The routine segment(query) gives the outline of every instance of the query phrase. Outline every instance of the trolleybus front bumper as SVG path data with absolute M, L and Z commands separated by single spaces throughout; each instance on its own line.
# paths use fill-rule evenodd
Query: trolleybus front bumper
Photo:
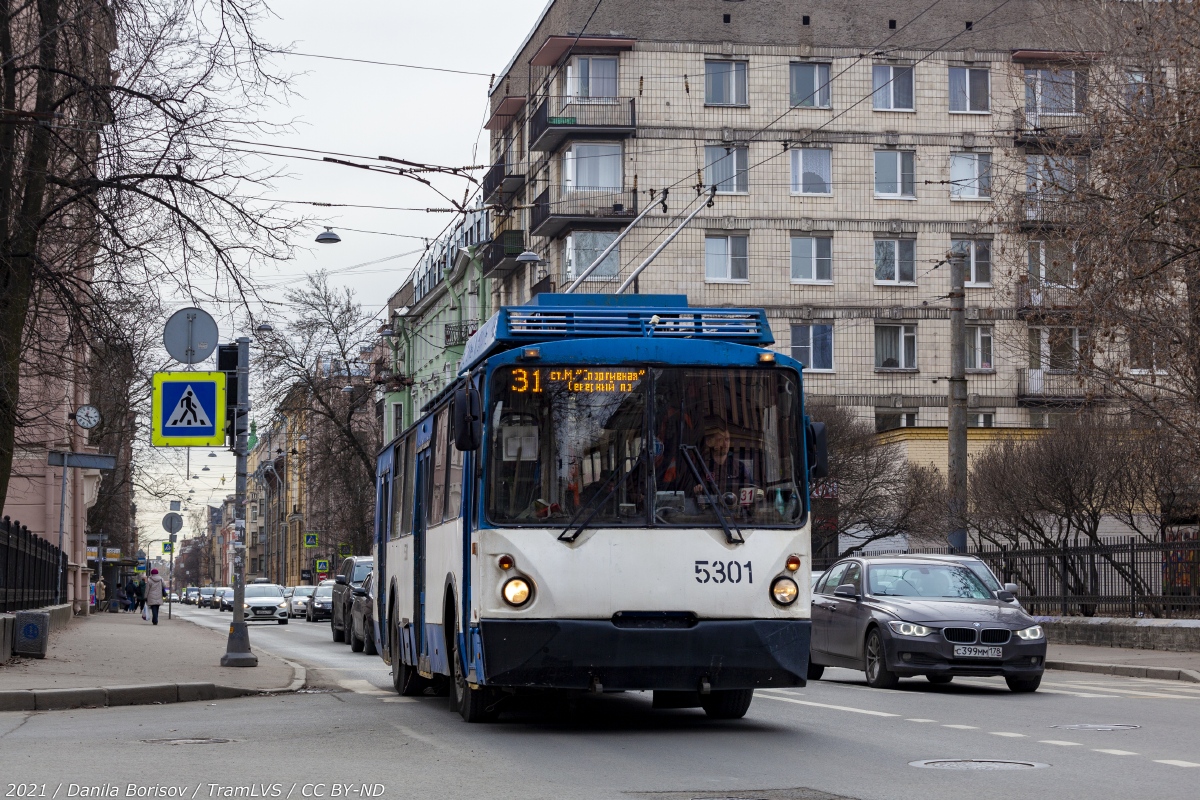
M 497 686 L 588 689 L 598 682 L 604 689 L 696 691 L 705 681 L 714 690 L 805 686 L 811 634 L 811 620 L 709 620 L 678 628 L 619 627 L 609 620 L 484 620 L 480 621 L 486 683 Z

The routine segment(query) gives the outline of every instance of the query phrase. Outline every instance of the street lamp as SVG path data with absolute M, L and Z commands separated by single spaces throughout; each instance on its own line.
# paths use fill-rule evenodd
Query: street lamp
M 543 258 L 537 253 L 531 250 L 527 250 L 517 255 L 515 260 L 518 264 L 525 265 L 535 265 L 545 263 Z
M 264 334 L 273 332 L 274 330 L 273 326 L 268 323 L 263 322 L 256 326 L 255 330 L 257 333 Z
M 330 244 L 339 243 L 341 240 L 340 236 L 333 231 L 332 228 L 327 226 L 324 232 L 318 234 L 315 241 L 322 244 Z

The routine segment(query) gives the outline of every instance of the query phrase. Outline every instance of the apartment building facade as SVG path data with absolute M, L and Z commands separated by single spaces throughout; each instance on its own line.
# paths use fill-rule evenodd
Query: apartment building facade
M 1070 243 L 1037 225 L 1037 194 L 1064 166 L 1041 150 L 1040 133 L 1050 117 L 1058 127 L 1082 110 L 1087 68 L 1062 47 L 1061 20 L 1039 1 L 962 2 L 926 10 L 922 3 L 801 3 L 770 0 L 626 1 L 552 0 L 493 87 L 489 121 L 493 160 L 481 193 L 492 209 L 492 239 L 481 263 L 496 304 L 522 303 L 536 293 L 566 287 L 636 219 L 627 236 L 576 291 L 613 293 L 698 203 L 706 206 L 632 283 L 632 292 L 686 294 L 693 305 L 765 307 L 780 349 L 804 361 L 810 398 L 853 408 L 880 428 L 946 425 L 950 349 L 948 257 L 965 259 L 969 420 L 973 426 L 1038 427 L 1092 399 L 1073 373 L 1088 333 L 1056 323 L 1053 309 L 1071 283 Z M 520 264 L 512 254 L 526 247 L 542 255 L 544 264 Z

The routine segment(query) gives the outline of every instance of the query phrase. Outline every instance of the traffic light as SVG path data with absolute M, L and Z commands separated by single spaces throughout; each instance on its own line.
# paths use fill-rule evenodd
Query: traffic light
M 238 418 L 237 417 L 238 377 L 237 373 L 238 361 L 238 344 L 219 344 L 217 352 L 217 370 L 226 373 L 226 425 L 225 434 L 232 448 L 236 435 Z

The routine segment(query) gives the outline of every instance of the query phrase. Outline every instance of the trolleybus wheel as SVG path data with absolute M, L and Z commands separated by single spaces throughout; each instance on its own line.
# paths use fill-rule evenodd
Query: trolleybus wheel
M 398 627 L 393 629 L 390 646 L 391 650 L 391 657 L 392 681 L 395 689 L 401 696 L 419 696 L 423 694 L 426 684 L 414 667 L 403 663 L 402 649 L 400 643 L 400 633 Z
M 447 648 L 451 658 L 451 668 L 452 674 L 449 695 L 452 710 L 457 710 L 466 722 L 473 723 L 492 721 L 497 718 L 498 712 L 495 707 L 498 701 L 493 692 L 486 688 L 473 689 L 467 685 L 463 671 L 461 654 L 453 618 L 451 618 L 446 628 L 452 644 Z
M 710 694 L 700 696 L 701 706 L 710 719 L 739 719 L 745 716 L 751 704 L 753 697 L 753 689 L 741 689 L 737 690 L 714 690 Z

